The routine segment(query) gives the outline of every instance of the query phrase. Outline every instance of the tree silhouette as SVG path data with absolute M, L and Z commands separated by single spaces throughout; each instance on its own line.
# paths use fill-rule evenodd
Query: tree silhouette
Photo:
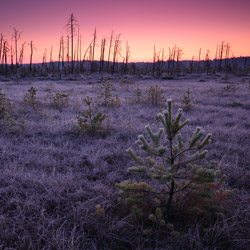
M 15 44 L 15 48 L 16 64 L 16 70 L 18 67 L 18 59 L 17 55 L 18 49 L 18 40 L 19 40 L 21 36 L 21 32 L 20 32 L 14 28 L 13 31 L 12 39 L 14 39 Z
M 71 38 L 71 72 L 73 75 L 74 69 L 74 36 L 76 33 L 76 26 L 79 27 L 78 22 L 75 17 L 73 13 L 70 16 L 70 17 L 67 22 L 66 26 L 65 26 L 67 30 L 68 33 L 69 31 Z

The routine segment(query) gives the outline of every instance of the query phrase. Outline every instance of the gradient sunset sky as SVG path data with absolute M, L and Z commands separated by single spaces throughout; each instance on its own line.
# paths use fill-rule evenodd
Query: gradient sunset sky
M 230 55 L 239 56 L 250 56 L 250 0 L 211 0 L 207 1 L 201 0 L 118 0 L 8 0 L 1 0 L 0 31 L 11 44 L 11 36 L 14 28 L 22 32 L 21 40 L 19 46 L 24 42 L 29 43 L 32 39 L 37 49 L 34 53 L 34 62 L 40 62 L 45 48 L 49 51 L 52 45 L 54 49 L 53 58 L 56 62 L 59 48 L 59 42 L 61 35 L 66 35 L 65 25 L 71 13 L 76 17 L 80 26 L 80 32 L 82 36 L 82 52 L 83 54 L 93 37 L 94 28 L 97 28 L 97 44 L 100 44 L 103 37 L 109 39 L 112 29 L 116 35 L 121 33 L 122 47 L 122 54 L 125 54 L 124 44 L 128 41 L 131 51 L 131 61 L 152 61 L 154 44 L 158 51 L 164 47 L 166 56 L 168 55 L 168 49 L 176 45 L 183 50 L 182 59 L 191 59 L 193 55 L 197 58 L 201 47 L 203 60 L 207 49 L 211 51 L 210 58 L 214 59 L 216 46 L 223 41 L 231 43 L 232 51 Z M 29 62 L 29 47 L 25 46 L 25 61 Z

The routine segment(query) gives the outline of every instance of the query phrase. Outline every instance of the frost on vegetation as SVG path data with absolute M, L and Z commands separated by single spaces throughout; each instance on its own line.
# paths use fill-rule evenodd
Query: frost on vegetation
M 87 134 L 94 135 L 101 134 L 103 135 L 107 133 L 110 128 L 109 121 L 109 120 L 106 115 L 101 111 L 103 110 L 93 110 L 96 108 L 93 108 L 92 103 L 92 97 L 87 96 L 84 100 L 88 108 L 86 110 L 76 117 L 77 119 L 77 124 L 75 124 L 76 131 L 81 134 Z M 104 122 L 106 122 L 105 126 Z
M 165 97 L 163 93 L 164 91 L 157 85 L 153 86 L 151 86 L 145 90 L 144 91 L 140 88 L 136 88 L 134 91 L 133 96 L 133 98 L 131 98 L 131 101 L 137 103 L 142 103 L 149 104 L 156 107 L 160 107 L 164 106 L 166 98 Z
M 215 162 L 204 162 L 208 151 L 203 149 L 210 141 L 211 134 L 208 134 L 202 139 L 204 133 L 200 127 L 197 127 L 190 139 L 184 143 L 180 131 L 184 127 L 189 123 L 189 119 L 181 123 L 182 111 L 180 108 L 174 118 L 172 112 L 172 100 L 168 100 L 168 109 L 157 115 L 157 117 L 163 126 L 155 134 L 148 124 L 145 128 L 148 136 L 139 135 L 137 141 L 139 148 L 145 152 L 147 156 L 138 156 L 130 147 L 127 151 L 136 164 L 136 167 L 130 167 L 127 171 L 143 174 L 144 177 L 148 176 L 148 181 L 138 182 L 131 180 L 126 180 L 116 185 L 120 191 L 120 198 L 126 209 L 131 212 L 131 217 L 137 221 L 143 221 L 148 224 L 153 223 L 161 224 L 171 231 L 171 235 L 177 235 L 178 233 L 170 223 L 174 223 L 177 214 L 186 220 L 195 220 L 201 218 L 207 222 L 223 213 L 223 205 L 233 192 L 223 189 L 224 177 L 217 168 Z
M 119 83 L 121 86 L 125 86 L 129 87 L 129 86 L 134 84 L 134 82 L 133 78 L 129 77 L 130 78 L 126 78 L 124 77 L 120 79 Z
M 165 103 L 165 96 L 163 94 L 163 89 L 161 89 L 157 84 L 156 86 L 152 86 L 147 89 L 146 88 L 145 97 L 146 102 L 150 103 L 153 106 L 163 106 Z
M 120 99 L 118 94 L 113 95 L 112 91 L 114 90 L 114 86 L 112 84 L 108 79 L 104 78 L 102 84 L 100 88 L 100 92 L 99 99 L 101 100 L 101 104 L 105 105 L 106 106 L 119 106 L 120 104 Z
M 39 106 L 39 102 L 36 95 L 37 91 L 34 87 L 31 87 L 28 91 L 28 93 L 25 93 L 24 96 L 23 103 L 28 106 L 29 106 L 34 110 Z
M 0 87 L 0 127 L 3 127 L 9 129 L 14 132 L 17 132 L 25 127 L 25 121 L 22 119 L 19 121 L 18 122 L 14 115 L 14 108 L 11 104 L 9 99 L 7 98 L 5 93 L 2 93 L 2 89 Z
M 50 105 L 55 108 L 61 112 L 64 111 L 62 110 L 68 106 L 69 106 L 69 93 L 61 93 L 57 92 L 57 93 L 53 95 L 50 91 L 46 96 L 45 98 L 45 102 L 49 101 L 49 105 Z
M 189 88 L 188 89 L 184 95 L 182 100 L 183 108 L 186 112 L 187 111 L 191 109 L 192 106 L 193 108 L 193 103 L 192 105 L 190 96 L 191 92 Z

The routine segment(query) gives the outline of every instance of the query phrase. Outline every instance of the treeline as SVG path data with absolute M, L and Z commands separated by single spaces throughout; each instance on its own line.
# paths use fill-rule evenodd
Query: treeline
M 151 74 L 154 76 L 160 76 L 164 75 L 172 76 L 185 74 L 202 73 L 206 72 L 208 74 L 217 72 L 240 73 L 248 73 L 250 70 L 250 62 L 248 57 L 238 58 L 230 57 L 231 47 L 229 43 L 223 42 L 217 46 L 216 52 L 213 58 L 209 50 L 203 53 L 200 47 L 198 57 L 194 57 L 189 61 L 182 61 L 183 49 L 176 46 L 169 48 L 167 52 L 163 49 L 157 51 L 155 45 L 153 52 L 152 62 L 148 63 L 130 63 L 131 51 L 127 41 L 125 51 L 122 55 L 121 38 L 121 34 L 116 34 L 112 31 L 109 39 L 103 37 L 100 44 L 97 43 L 97 32 L 96 28 L 94 29 L 93 38 L 83 53 L 79 23 L 72 12 L 65 26 L 66 35 L 62 35 L 59 40 L 59 49 L 56 57 L 53 45 L 48 52 L 46 48 L 42 57 L 41 63 L 33 64 L 33 54 L 36 49 L 33 41 L 20 43 L 22 33 L 14 28 L 10 42 L 5 38 L 3 34 L 0 34 L 0 74 L 6 77 L 14 75 L 22 77 L 29 76 L 47 76 L 52 75 L 59 76 L 76 75 L 86 73 L 92 73 L 129 74 Z M 24 49 L 29 50 L 29 63 L 24 65 Z M 54 58 L 58 57 L 54 62 Z

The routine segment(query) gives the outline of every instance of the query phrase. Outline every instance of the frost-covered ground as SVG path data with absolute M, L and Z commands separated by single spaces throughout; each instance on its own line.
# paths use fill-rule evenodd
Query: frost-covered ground
M 23 128 L 16 132 L 4 126 L 1 127 L 0 140 L 0 249 L 204 249 L 245 249 L 249 246 L 250 196 L 249 192 L 250 188 L 250 76 L 239 77 L 219 75 L 211 76 L 197 76 L 182 77 L 171 80 L 154 79 L 149 77 L 134 77 L 134 84 L 119 84 L 121 76 L 107 76 L 113 85 L 112 95 L 118 94 L 121 105 L 106 106 L 101 103 L 100 92 L 102 77 L 98 75 L 82 76 L 75 81 L 63 80 L 28 80 L 17 82 L 0 82 L 0 86 L 15 108 L 12 113 Z M 212 133 L 212 141 L 208 146 L 208 160 L 216 160 L 221 171 L 227 175 L 226 187 L 238 189 L 231 206 L 227 210 L 226 219 L 216 223 L 207 234 L 196 223 L 174 244 L 163 238 L 148 238 L 120 212 L 121 206 L 118 201 L 119 193 L 115 187 L 116 183 L 134 177 L 126 169 L 134 164 L 126 152 L 127 147 L 137 150 L 136 140 L 138 135 L 144 133 L 144 126 L 150 124 L 155 130 L 160 125 L 156 119 L 157 112 L 163 110 L 165 105 L 156 107 L 149 102 L 136 103 L 135 90 L 139 88 L 144 92 L 148 87 L 157 85 L 161 88 L 166 99 L 172 98 L 175 112 L 179 107 L 185 108 L 184 119 L 189 118 L 191 122 L 184 130 L 184 138 L 190 136 L 198 125 L 207 133 Z M 96 107 L 106 113 L 109 119 L 109 127 L 105 136 L 78 135 L 75 130 L 76 116 L 88 108 L 83 100 L 87 95 L 92 96 Z M 61 110 L 51 105 L 47 96 L 62 93 L 69 94 L 69 101 Z M 35 109 L 23 103 L 24 95 L 33 86 L 37 91 L 38 105 Z M 184 94 L 190 89 L 191 108 L 187 110 L 182 102 Z M 96 207 L 99 203 L 105 210 L 105 218 L 99 218 L 96 213 Z

